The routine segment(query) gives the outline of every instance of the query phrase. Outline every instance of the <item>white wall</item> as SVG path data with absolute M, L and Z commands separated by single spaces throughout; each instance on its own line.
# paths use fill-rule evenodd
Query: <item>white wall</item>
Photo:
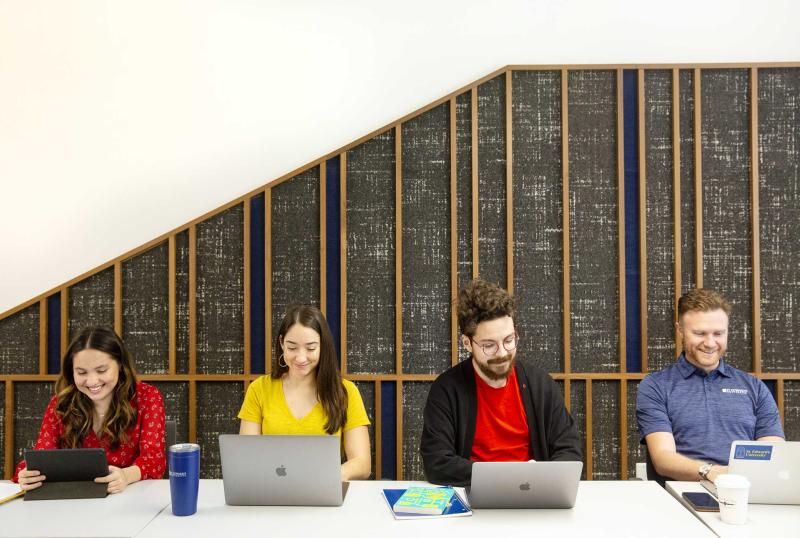
M 800 61 L 800 4 L 797 0 L 725 1 L 568 0 L 487 2 L 474 0 L 404 0 L 392 2 L 344 0 L 0 0 L 0 313 L 11 308 L 507 64 Z

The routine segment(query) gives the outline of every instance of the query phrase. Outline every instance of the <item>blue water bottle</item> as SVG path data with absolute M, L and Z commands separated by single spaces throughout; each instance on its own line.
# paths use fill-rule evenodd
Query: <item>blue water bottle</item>
M 200 451 L 199 445 L 191 443 L 171 445 L 168 450 L 168 461 L 172 510 L 173 514 L 177 516 L 188 516 L 194 514 L 197 510 L 197 506 L 199 483 Z

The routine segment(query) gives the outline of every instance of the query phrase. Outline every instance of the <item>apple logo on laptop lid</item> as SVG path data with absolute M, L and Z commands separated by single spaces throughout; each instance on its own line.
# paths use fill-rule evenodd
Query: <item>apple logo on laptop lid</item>
M 281 466 L 276 468 L 275 471 L 278 477 L 283 477 L 287 476 L 287 472 L 285 467 L 286 466 L 282 465 Z

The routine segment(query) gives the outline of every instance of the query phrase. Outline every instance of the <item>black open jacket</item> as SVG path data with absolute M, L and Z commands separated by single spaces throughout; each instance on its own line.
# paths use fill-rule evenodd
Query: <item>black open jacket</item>
M 431 386 L 424 412 L 424 424 L 421 439 L 421 452 L 427 481 L 437 484 L 467 486 L 471 483 L 472 465 L 470 458 L 475 434 L 477 411 L 477 391 L 472 360 L 464 360 L 439 376 Z M 566 409 L 559 388 L 549 375 L 541 369 L 517 360 L 515 366 L 519 389 L 526 412 L 530 438 L 531 458 L 540 461 L 582 461 L 582 454 L 580 438 L 572 418 Z

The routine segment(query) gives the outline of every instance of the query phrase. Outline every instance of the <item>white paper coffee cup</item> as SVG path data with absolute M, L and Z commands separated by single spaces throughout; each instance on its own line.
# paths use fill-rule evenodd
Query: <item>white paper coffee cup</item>
M 750 484 L 747 478 L 743 476 L 734 474 L 722 474 L 716 478 L 714 482 L 717 490 L 717 497 L 720 507 L 720 516 L 723 522 L 738 525 L 745 524 L 747 520 L 748 502 Z

